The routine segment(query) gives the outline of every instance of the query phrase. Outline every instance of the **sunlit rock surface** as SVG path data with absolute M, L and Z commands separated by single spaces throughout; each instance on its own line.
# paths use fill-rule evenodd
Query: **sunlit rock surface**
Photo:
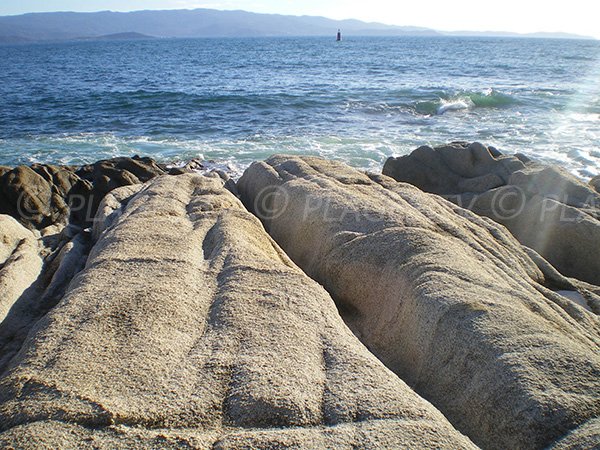
M 245 205 L 260 217 L 269 233 L 295 262 L 329 291 L 353 330 L 382 361 L 442 411 L 453 424 L 485 449 L 543 448 L 600 414 L 600 323 L 596 315 L 549 289 L 553 270 L 539 255 L 533 259 L 505 228 L 436 196 L 384 176 L 363 174 L 340 163 L 309 157 L 275 156 L 249 167 L 237 185 Z
M 83 270 L 76 275 L 61 301 L 32 326 L 18 353 L 7 363 L 0 384 L 0 447 L 61 448 L 82 446 L 100 448 L 419 448 L 474 448 L 473 444 L 451 426 L 444 416 L 377 360 L 346 327 L 327 292 L 295 266 L 236 197 L 223 188 L 221 179 L 189 175 L 161 177 L 143 186 L 117 192 L 99 207 L 99 223 L 93 232 L 98 238 Z
M 12 217 L 5 215 L 0 215 L 0 323 L 5 319 L 10 310 L 18 299 L 26 294 L 27 289 L 36 281 L 42 269 L 42 259 L 39 251 L 38 238 L 29 230 L 25 228 Z

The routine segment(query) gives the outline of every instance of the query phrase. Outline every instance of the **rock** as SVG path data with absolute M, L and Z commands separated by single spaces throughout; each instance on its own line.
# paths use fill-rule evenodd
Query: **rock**
M 600 193 L 600 175 L 591 179 L 589 183 L 596 192 Z
M 456 143 L 436 148 L 421 147 L 409 155 L 388 159 L 382 172 L 398 181 L 410 183 L 425 191 L 441 195 L 457 204 L 506 226 L 521 243 L 534 249 L 565 275 L 600 285 L 600 221 L 600 195 L 590 187 L 559 167 L 537 164 L 522 155 L 508 156 L 493 152 L 481 144 Z
M 26 229 L 13 218 L 6 215 L 0 215 L 0 324 L 4 320 L 12 307 L 21 298 L 37 279 L 42 269 L 42 258 L 40 257 L 37 238 L 31 231 Z
M 124 186 L 113 190 L 105 196 L 99 206 L 94 219 L 92 236 L 94 241 L 97 241 L 104 230 L 110 227 L 115 220 L 122 214 L 122 209 L 134 195 L 138 193 L 142 188 L 144 184 L 135 184 L 137 185 Z
M 597 316 L 548 288 L 554 287 L 522 247 L 502 226 L 407 184 L 383 176 L 363 174 L 340 163 L 310 157 L 276 156 L 250 166 L 237 184 L 244 204 L 261 218 L 268 232 L 296 263 L 329 291 L 352 330 L 387 366 L 442 411 L 456 427 L 485 449 L 543 448 L 600 413 L 600 321 Z M 470 160 L 461 162 L 465 171 L 476 158 L 493 163 L 479 148 Z
M 0 302 L 5 305 L 9 305 L 0 316 L 0 375 L 4 372 L 10 361 L 21 348 L 26 337 L 36 322 L 58 303 L 73 278 L 85 265 L 91 242 L 90 235 L 84 231 L 75 232 L 76 227 L 70 225 L 52 239 L 52 248 L 46 246 L 45 238 L 38 239 L 28 230 L 21 228 L 29 234 L 14 251 L 12 257 L 7 260 L 0 272 L 0 298 L 11 298 Z M 7 216 L 0 216 L 15 222 L 13 218 Z M 0 221 L 0 225 L 7 224 Z M 2 286 L 5 281 L 6 287 Z
M 123 191 L 113 193 L 114 207 L 120 209 L 101 231 L 84 270 L 74 278 L 64 298 L 33 327 L 0 382 L 0 447 L 75 447 L 83 443 L 108 448 L 330 448 L 334 447 L 385 448 L 475 448 L 471 442 L 455 430 L 439 412 L 381 364 L 345 326 L 327 292 L 298 269 L 264 231 L 259 221 L 245 210 L 239 200 L 225 189 L 221 178 L 187 174 L 176 177 L 158 177 L 127 201 Z
M 88 184 L 81 184 L 75 194 L 79 200 L 78 214 L 74 220 L 85 224 L 91 224 L 100 203 L 109 192 L 119 187 L 143 183 L 159 175 L 165 174 L 152 158 L 134 156 L 133 158 L 122 157 L 99 161 L 91 165 L 81 167 L 76 174 Z
M 173 167 L 169 169 L 168 170 L 168 175 L 172 175 L 175 176 L 187 173 L 193 173 L 193 171 L 185 168 L 186 167 Z
M 28 228 L 40 230 L 55 226 L 59 229 L 66 225 L 68 221 L 73 224 L 86 227 L 91 225 L 99 204 L 106 194 L 117 187 L 142 183 L 157 175 L 163 174 L 162 170 L 151 158 L 117 158 L 102 161 L 76 169 L 72 167 L 34 164 L 30 167 L 20 166 L 13 169 L 0 166 L 0 214 L 9 214 Z
M 428 192 L 444 195 L 462 193 L 465 185 L 475 184 L 479 192 L 484 188 L 492 189 L 486 185 L 496 187 L 497 183 L 505 184 L 513 171 L 521 169 L 526 166 L 516 158 L 504 156 L 493 156 L 489 149 L 479 143 L 469 144 L 462 142 L 458 142 L 435 148 L 423 146 L 414 151 L 409 155 L 388 159 L 384 166 L 383 173 L 395 179 L 412 184 Z
M 549 450 L 585 450 L 598 448 L 598 444 L 600 443 L 600 416 L 599 418 L 592 419 L 550 447 Z
M 59 186 L 54 185 L 32 168 L 25 166 L 19 166 L 3 174 L 0 179 L 0 189 L 3 194 L 0 198 L 0 213 L 9 214 L 31 229 L 40 229 L 57 222 L 65 222 L 68 215 L 68 206 Z M 52 176 L 47 172 L 43 171 L 38 167 L 46 176 Z
M 12 170 L 12 168 L 7 166 L 0 166 L 0 178 L 6 173 Z

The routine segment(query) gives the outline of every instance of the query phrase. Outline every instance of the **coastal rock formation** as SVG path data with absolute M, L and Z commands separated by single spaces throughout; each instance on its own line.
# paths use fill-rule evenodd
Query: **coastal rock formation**
M 473 444 L 450 425 L 445 417 L 378 361 L 345 326 L 327 292 L 295 266 L 233 194 L 223 188 L 222 179 L 185 174 L 175 177 L 163 176 L 130 193 L 122 189 L 104 202 L 95 234 L 99 237 L 90 254 L 85 269 L 75 276 L 62 300 L 32 327 L 18 354 L 11 359 L 0 381 L 0 446 L 60 448 L 84 445 L 107 448 L 310 448 L 474 448 Z
M 0 214 L 0 373 L 4 372 L 8 363 L 20 349 L 32 326 L 52 308 L 62 297 L 73 277 L 84 267 L 91 243 L 90 233 L 72 226 L 65 227 L 60 233 L 43 237 L 39 232 L 27 230 L 11 217 Z
M 72 220 L 89 225 L 94 217 L 100 203 L 108 193 L 119 187 L 144 183 L 157 176 L 166 173 L 151 158 L 134 156 L 133 158 L 122 157 L 99 161 L 93 164 L 84 166 L 78 169 L 76 173 L 84 182 L 79 187 L 76 193 L 81 200 L 81 205 L 73 212 L 74 216 Z
M 55 166 L 34 164 L 30 167 L 26 166 L 19 166 L 13 169 L 5 171 L 0 176 L 0 213 L 10 215 L 16 218 L 27 227 L 33 229 L 40 229 L 61 221 L 65 221 L 68 216 L 69 210 L 67 196 L 70 190 L 76 182 L 77 178 L 70 169 Z
M 598 448 L 598 444 L 600 443 L 600 418 L 596 418 L 589 421 L 562 439 L 551 446 L 549 450 L 585 450 Z
M 506 226 L 520 242 L 535 250 L 565 275 L 600 285 L 600 194 L 561 168 L 534 163 L 522 155 L 508 156 L 491 147 L 486 147 L 479 143 L 454 143 L 449 145 L 433 148 L 426 146 L 420 147 L 409 155 L 387 159 L 382 173 L 400 181 L 410 183 L 425 191 L 441 195 L 455 203 L 476 213 L 490 218 Z
M 39 252 L 37 237 L 11 217 L 6 215 L 0 215 L 0 323 L 5 319 L 8 313 L 15 303 L 37 279 L 42 269 L 42 259 Z
M 63 226 L 68 222 L 84 226 L 90 225 L 99 204 L 106 194 L 117 187 L 141 183 L 165 172 L 151 159 L 135 157 L 131 158 L 117 158 L 97 162 L 80 168 L 39 164 L 28 166 L 19 166 L 15 168 L 0 167 L 0 213 L 12 216 L 29 229 L 41 230 L 54 225 Z
M 600 193 L 600 175 L 595 177 L 590 180 L 590 185 L 594 188 L 596 192 Z
M 552 268 L 537 255 L 539 265 L 504 228 L 438 197 L 384 176 L 363 174 L 340 163 L 310 157 L 276 156 L 248 168 L 237 185 L 245 205 L 262 219 L 268 232 L 297 264 L 329 291 L 352 330 L 386 365 L 443 412 L 457 428 L 482 447 L 492 449 L 543 448 L 600 414 L 600 322 L 598 316 L 552 290 Z

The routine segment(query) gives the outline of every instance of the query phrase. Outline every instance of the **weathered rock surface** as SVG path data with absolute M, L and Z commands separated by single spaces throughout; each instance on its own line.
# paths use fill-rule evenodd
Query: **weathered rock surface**
M 596 418 L 590 420 L 550 447 L 550 450 L 582 450 L 597 449 L 600 442 L 600 418 Z
M 62 448 L 83 445 L 98 448 L 158 448 L 187 446 L 197 448 L 474 448 L 470 441 L 453 429 L 444 417 L 369 353 L 344 324 L 327 292 L 298 269 L 268 236 L 260 224 L 223 185 L 223 180 L 186 174 L 175 177 L 162 176 L 143 187 L 132 199 L 122 191 L 106 202 L 100 213 L 104 217 L 96 231 L 99 237 L 83 270 L 74 278 L 64 298 L 31 329 L 18 354 L 10 362 L 0 382 L 0 446 Z M 126 204 L 117 215 L 118 203 Z
M 596 192 L 600 193 L 600 175 L 595 177 L 590 180 L 590 184 Z
M 34 164 L 30 167 L 26 166 L 20 166 L 4 172 L 0 177 L 0 213 L 10 215 L 17 219 L 23 224 L 32 229 L 40 229 L 57 222 L 65 221 L 68 216 L 69 209 L 67 202 L 67 195 L 77 178 L 70 169 L 51 166 Z
M 89 233 L 67 227 L 58 235 L 42 238 L 38 233 L 26 229 L 11 217 L 0 215 L 0 239 L 4 241 L 4 245 L 0 245 L 0 254 L 12 253 L 2 264 L 2 255 L 0 255 L 0 374 L 4 371 L 8 363 L 20 349 L 32 326 L 61 299 L 73 277 L 84 267 L 91 244 Z M 51 245 L 45 246 L 46 239 L 52 240 Z
M 122 157 L 99 161 L 91 165 L 87 165 L 78 169 L 76 174 L 88 184 L 82 183 L 76 192 L 82 201 L 82 207 L 78 208 L 73 219 L 81 223 L 90 224 L 101 202 L 108 193 L 115 189 L 123 186 L 134 185 L 146 182 L 154 177 L 166 173 L 151 158 L 134 156 L 134 158 Z
M 100 202 L 108 192 L 117 187 L 142 183 L 165 172 L 151 159 L 135 157 L 105 160 L 79 168 L 37 164 L 12 168 L 0 167 L 0 214 L 9 214 L 28 228 L 40 230 L 53 225 L 64 226 L 69 219 L 74 224 L 85 226 L 90 225 Z
M 433 148 L 427 146 L 421 147 L 409 155 L 387 159 L 382 173 L 397 180 L 412 184 L 425 191 L 441 195 L 457 204 L 505 225 L 520 242 L 534 249 L 565 275 L 600 285 L 600 196 L 597 191 L 559 167 L 537 164 L 520 155 L 512 156 L 503 155 L 495 149 L 486 147 L 479 143 L 454 143 L 449 145 Z
M 436 196 L 383 176 L 362 174 L 342 164 L 309 157 L 275 156 L 262 163 L 253 163 L 237 184 L 245 205 L 259 215 L 271 235 L 298 265 L 327 288 L 355 333 L 387 365 L 444 413 L 456 427 L 484 448 L 501 449 L 542 448 L 600 414 L 600 322 L 597 316 L 547 288 L 553 282 L 545 276 L 552 268 L 539 257 L 541 269 L 504 228 Z
M 42 259 L 40 255 L 37 238 L 31 231 L 26 229 L 14 219 L 6 215 L 0 215 L 0 323 L 3 321 L 14 304 L 37 279 L 41 272 L 42 266 Z

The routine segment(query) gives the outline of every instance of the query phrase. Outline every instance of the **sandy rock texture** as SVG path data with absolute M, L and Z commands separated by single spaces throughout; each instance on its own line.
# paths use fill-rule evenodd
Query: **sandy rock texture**
M 354 332 L 385 364 L 444 413 L 456 427 L 485 449 L 542 449 L 600 414 L 600 324 L 598 316 L 553 291 L 552 267 L 534 252 L 528 253 L 502 226 L 410 185 L 379 175 L 366 175 L 339 163 L 311 157 L 275 156 L 249 167 L 237 185 L 246 206 L 260 217 L 269 233 L 295 262 L 329 291 Z
M 597 190 L 597 180 L 587 185 L 560 167 L 538 164 L 521 155 L 510 156 L 501 154 L 497 149 L 477 143 L 470 144 L 460 142 L 434 148 L 426 146 L 420 147 L 409 155 L 387 159 L 382 173 L 400 181 L 410 183 L 425 191 L 438 194 L 476 213 L 490 218 L 506 226 L 520 242 L 534 249 L 565 275 L 600 286 L 600 195 Z
M 0 323 L 5 319 L 10 310 L 17 301 L 37 279 L 41 273 L 43 261 L 40 255 L 38 240 L 34 233 L 25 228 L 12 217 L 5 215 L 0 215 Z
M 12 217 L 0 215 L 0 374 L 4 371 L 8 363 L 20 349 L 32 326 L 61 299 L 73 277 L 84 267 L 91 244 L 90 233 L 71 226 L 63 228 L 61 232 L 54 232 L 42 236 L 39 232 L 27 230 Z
M 95 244 L 84 269 L 75 276 L 62 300 L 33 326 L 18 352 L 4 369 L 0 384 L 0 447 L 181 448 L 474 448 L 473 444 L 453 428 L 440 412 L 420 397 L 370 353 L 346 327 L 327 292 L 295 266 L 236 197 L 223 188 L 222 179 L 188 174 L 159 177 L 143 186 L 132 198 L 122 191 L 105 202 Z

